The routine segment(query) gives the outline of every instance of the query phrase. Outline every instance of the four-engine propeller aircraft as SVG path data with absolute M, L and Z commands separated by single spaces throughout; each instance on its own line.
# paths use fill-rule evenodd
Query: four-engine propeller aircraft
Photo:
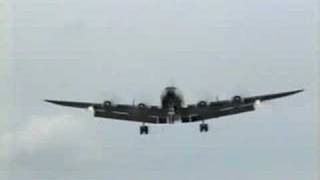
M 102 103 L 75 102 L 67 101 L 46 100 L 44 101 L 64 106 L 68 106 L 78 108 L 86 108 L 94 112 L 94 116 L 97 117 L 131 121 L 143 123 L 140 127 L 140 134 L 149 134 L 149 127 L 145 125 L 146 123 L 159 124 L 172 124 L 175 122 L 180 121 L 183 123 L 188 123 L 201 121 L 200 128 L 200 132 L 207 132 L 209 129 L 208 125 L 203 121 L 210 119 L 230 115 L 252 111 L 254 111 L 256 106 L 262 102 L 295 94 L 304 91 L 300 90 L 279 93 L 275 94 L 271 94 L 249 97 L 234 96 L 231 100 L 225 100 L 219 101 L 219 100 L 212 102 L 201 101 L 196 104 L 190 105 L 185 105 L 182 94 L 180 92 L 176 87 L 166 87 L 161 96 L 161 106 L 148 106 L 142 103 L 136 105 L 114 104 L 110 101 L 106 101 Z

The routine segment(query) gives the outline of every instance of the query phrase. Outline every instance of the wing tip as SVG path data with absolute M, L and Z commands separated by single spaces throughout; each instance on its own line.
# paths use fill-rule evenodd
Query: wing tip
M 304 92 L 306 90 L 304 89 L 300 89 L 292 91 L 291 91 L 284 93 L 283 92 L 283 96 L 288 96 L 293 95 Z
M 56 104 L 60 104 L 60 102 L 55 100 L 51 100 L 45 99 L 42 101 L 49 103 Z
M 300 89 L 298 90 L 292 91 L 293 95 L 294 94 L 300 93 L 305 91 L 305 89 Z

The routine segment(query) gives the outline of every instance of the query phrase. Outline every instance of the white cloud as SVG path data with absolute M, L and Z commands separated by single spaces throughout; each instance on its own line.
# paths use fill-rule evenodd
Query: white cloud
M 68 115 L 61 114 L 52 117 L 40 116 L 34 116 L 26 120 L 28 122 L 24 126 L 20 127 L 15 130 L 11 130 L 0 134 L 0 146 L 3 147 L 0 151 L 0 158 L 7 163 L 2 163 L 3 169 L 12 174 L 19 174 L 19 172 L 24 171 L 30 172 L 52 167 L 54 169 L 58 168 L 60 172 L 64 169 L 73 168 L 80 168 L 84 162 L 89 162 L 93 159 L 95 159 L 94 154 L 100 154 L 99 138 L 96 138 L 95 132 L 91 130 L 94 123 Z

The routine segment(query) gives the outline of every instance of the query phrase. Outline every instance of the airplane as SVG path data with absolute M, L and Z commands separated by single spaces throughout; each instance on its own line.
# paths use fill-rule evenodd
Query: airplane
M 59 105 L 77 108 L 83 108 L 92 111 L 95 117 L 129 121 L 138 122 L 143 123 L 140 127 L 140 133 L 141 135 L 149 133 L 149 128 L 145 123 L 156 124 L 173 124 L 176 122 L 189 123 L 201 121 L 199 128 L 200 132 L 208 132 L 209 128 L 208 124 L 204 122 L 210 119 L 247 112 L 254 111 L 259 104 L 262 102 L 299 93 L 304 89 L 292 91 L 248 97 L 244 97 L 237 95 L 228 100 L 220 100 L 209 102 L 202 100 L 195 104 L 184 105 L 185 103 L 181 91 L 176 87 L 170 86 L 165 88 L 161 96 L 161 106 L 149 106 L 143 103 L 130 105 L 122 104 L 114 104 L 110 101 L 105 101 L 102 103 L 76 102 L 69 101 L 43 100 L 47 102 Z

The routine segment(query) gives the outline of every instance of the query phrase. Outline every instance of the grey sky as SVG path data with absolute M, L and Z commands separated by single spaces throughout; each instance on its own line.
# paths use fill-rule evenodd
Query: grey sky
M 185 0 L 169 1 L 123 0 L 95 1 L 63 0 L 57 1 L 41 0 L 15 0 L 0 4 L 6 18 L 1 29 L 1 44 L 2 58 L 8 61 L 1 61 L 1 81 L 0 92 L 3 97 L 1 102 L 0 155 L 0 179 L 39 179 L 43 180 L 82 179 L 157 179 L 210 179 L 283 180 L 316 179 L 317 166 L 316 145 L 317 106 L 316 101 L 317 62 L 319 57 L 317 53 L 318 33 L 317 1 L 289 0 L 284 1 L 226 0 L 204 1 Z M 143 102 L 151 104 L 159 104 L 161 89 L 173 83 L 182 90 L 188 103 L 194 103 L 202 99 L 229 98 L 236 94 L 253 95 L 305 88 L 305 93 L 265 104 L 255 112 L 208 121 L 212 130 L 207 134 L 199 134 L 197 124 L 186 124 L 151 126 L 150 136 L 139 136 L 138 131 L 139 124 L 93 118 L 89 112 L 45 104 L 42 100 L 47 98 L 99 102 L 108 99 L 121 103 Z

